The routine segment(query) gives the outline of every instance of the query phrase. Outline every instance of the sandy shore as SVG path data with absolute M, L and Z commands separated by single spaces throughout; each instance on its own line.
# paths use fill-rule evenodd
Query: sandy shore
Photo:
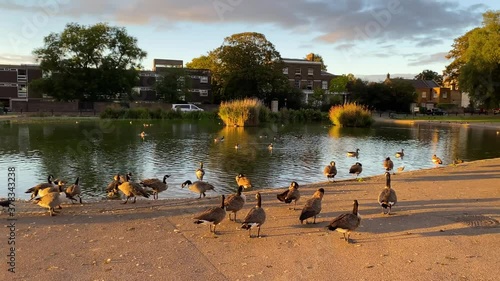
M 225 219 L 218 227 L 218 236 L 209 234 L 207 225 L 193 225 L 192 214 L 219 204 L 219 198 L 192 199 L 164 200 L 138 200 L 136 204 L 121 205 L 117 200 L 87 204 L 64 205 L 59 216 L 50 217 L 46 211 L 35 205 L 24 202 L 16 202 L 15 273 L 8 273 L 8 228 L 3 229 L 2 257 L 0 280 L 342 280 L 498 280 L 500 273 L 500 226 L 500 159 L 491 159 L 432 169 L 400 173 L 392 177 L 399 201 L 391 216 L 383 215 L 375 199 L 384 185 L 384 178 L 379 176 L 364 180 L 314 184 L 300 187 L 303 196 L 299 204 L 301 209 L 305 201 L 319 186 L 325 189 L 322 211 L 316 224 L 301 225 L 298 219 L 300 211 L 289 210 L 287 206 L 276 199 L 277 190 L 262 190 L 264 207 L 268 218 L 262 229 L 262 238 L 248 238 L 248 232 L 239 229 L 239 224 Z M 337 215 L 352 211 L 352 199 L 360 200 L 361 226 L 351 236 L 353 243 L 344 242 L 340 233 L 326 231 L 325 226 Z M 253 191 L 247 193 L 248 202 L 238 216 L 240 220 L 255 203 Z M 0 217 L 7 226 L 8 214 L 4 211 Z

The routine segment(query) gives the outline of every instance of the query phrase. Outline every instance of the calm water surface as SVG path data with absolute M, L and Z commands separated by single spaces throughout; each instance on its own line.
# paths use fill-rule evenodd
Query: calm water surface
M 389 155 L 397 167 L 405 166 L 405 171 L 432 168 L 431 156 L 436 153 L 447 165 L 457 158 L 467 161 L 500 157 L 499 136 L 494 129 L 428 124 L 405 125 L 379 124 L 369 129 L 332 127 L 328 124 L 281 124 L 258 128 L 225 128 L 217 122 L 193 121 L 146 121 L 153 126 L 145 127 L 142 121 L 115 121 L 95 120 L 79 121 L 70 120 L 21 123 L 5 121 L 0 124 L 0 187 L 0 198 L 7 195 L 7 168 L 13 166 L 17 171 L 17 198 L 29 200 L 29 194 L 24 193 L 28 188 L 45 181 L 49 173 L 70 183 L 79 175 L 85 198 L 90 199 L 105 198 L 104 189 L 116 173 L 132 172 L 134 180 L 155 177 L 161 178 L 166 174 L 172 176 L 168 179 L 169 189 L 160 194 L 159 198 L 194 198 L 198 196 L 186 189 L 181 189 L 181 183 L 187 180 L 196 181 L 194 172 L 198 167 L 200 161 L 204 162 L 205 180 L 215 185 L 216 191 L 206 195 L 227 193 L 236 191 L 235 177 L 239 172 L 249 176 L 256 188 L 285 187 L 293 180 L 301 184 L 325 181 L 322 170 L 331 160 L 336 161 L 338 170 L 337 179 L 353 178 L 347 171 L 357 161 L 363 164 L 362 177 L 383 174 L 382 160 Z M 360 148 L 359 159 L 346 156 L 346 152 Z M 405 153 L 404 159 L 395 159 L 394 154 L 403 148 Z M 224 136 L 225 141 L 216 143 L 213 139 Z M 143 139 L 139 135 L 143 130 L 148 135 Z M 272 142 L 275 149 L 269 151 L 268 144 Z M 241 148 L 235 149 L 237 143 Z

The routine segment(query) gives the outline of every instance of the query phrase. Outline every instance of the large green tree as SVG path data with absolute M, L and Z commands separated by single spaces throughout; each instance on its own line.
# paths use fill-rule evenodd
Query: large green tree
M 409 112 L 411 103 L 413 103 L 416 97 L 415 90 L 411 83 L 402 79 L 392 79 L 390 84 L 370 82 L 370 83 L 357 79 L 358 80 L 348 83 L 348 90 L 351 95 L 351 101 L 354 101 L 360 104 L 366 105 L 373 109 L 381 111 L 388 111 L 388 110 L 400 112 Z
M 170 103 L 175 103 L 181 100 L 181 97 L 184 97 L 184 100 L 189 100 L 190 79 L 186 71 L 182 68 L 170 68 L 162 71 L 156 81 L 155 86 L 156 93 L 158 98 Z
M 423 70 L 423 71 L 415 76 L 414 79 L 421 80 L 432 80 L 439 84 L 441 86 L 443 82 L 443 76 L 434 71 L 430 70 Z
M 458 81 L 459 88 L 464 92 L 468 92 L 471 99 L 486 106 L 499 106 L 500 98 L 500 11 L 488 11 L 483 14 L 483 22 L 481 27 L 478 27 L 468 32 L 455 40 L 452 50 L 448 53 L 447 58 L 454 60 L 446 68 L 445 72 L 449 80 L 454 81 Z
M 61 33 L 52 33 L 44 38 L 44 46 L 32 51 L 44 74 L 43 78 L 32 82 L 31 86 L 46 94 L 50 95 L 59 100 L 82 100 L 93 101 L 114 99 L 123 95 L 129 95 L 138 78 L 137 68 L 140 68 L 140 61 L 146 56 L 146 52 L 138 48 L 136 38 L 128 35 L 125 28 L 112 26 L 105 23 L 100 23 L 90 26 L 86 26 L 75 23 L 69 23 Z

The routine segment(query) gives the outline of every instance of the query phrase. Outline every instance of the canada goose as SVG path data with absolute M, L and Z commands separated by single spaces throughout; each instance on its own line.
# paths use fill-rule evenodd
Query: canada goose
M 224 140 L 224 136 L 223 136 L 219 138 L 215 138 L 214 141 L 215 142 L 223 142 Z
M 353 208 L 353 212 L 351 213 L 342 214 L 338 216 L 327 226 L 328 230 L 333 231 L 335 230 L 339 232 L 343 233 L 344 239 L 349 244 L 349 237 L 351 232 L 357 229 L 360 224 L 361 218 L 360 214 L 358 212 L 358 201 L 354 199 Z M 347 232 L 347 237 L 345 236 Z
M 394 166 L 393 161 L 389 158 L 391 157 L 387 157 L 383 162 L 383 167 L 384 167 L 386 171 L 389 171 L 393 170 Z
M 168 187 L 166 180 L 166 179 L 171 176 L 165 174 L 162 181 L 156 178 L 147 179 L 143 180 L 139 183 L 146 187 L 148 187 L 152 189 L 153 193 L 153 199 L 158 199 L 158 193 L 165 191 L 169 188 Z
M 74 184 L 66 188 L 65 193 L 67 198 L 71 199 L 71 202 L 76 201 L 76 199 L 74 197 L 78 195 L 79 199 L 79 203 L 82 204 L 81 193 L 81 189 L 79 185 L 79 177 L 77 177 Z
M 146 138 L 144 137 L 148 135 L 143 131 L 138 135 L 142 138 Z
M 258 232 L 257 237 L 260 237 L 260 229 L 262 225 L 265 222 L 266 216 L 265 210 L 261 207 L 261 194 L 257 191 L 256 197 L 257 201 L 257 205 L 251 209 L 250 210 L 246 216 L 241 227 L 243 229 L 248 229 L 249 231 L 249 236 L 251 239 L 251 229 L 255 227 L 259 228 L 258 229 Z
M 432 162 L 437 166 L 440 164 L 442 164 L 442 160 L 434 154 L 432 157 Z
M 330 164 L 325 167 L 323 173 L 327 178 L 327 179 L 329 182 L 331 178 L 332 182 L 337 173 L 337 170 L 335 161 L 331 161 Z
M 49 212 L 50 216 L 53 216 L 55 212 L 55 207 L 61 208 L 60 205 L 62 201 L 61 202 L 60 193 L 58 192 L 51 192 L 41 197 L 35 198 L 34 201 L 36 203 L 40 206 L 49 209 Z
M 404 148 L 403 150 L 402 148 L 400 152 L 396 152 L 395 156 L 396 158 L 400 158 L 404 157 Z
M 48 187 L 41 189 L 39 189 L 37 195 L 40 197 L 42 197 L 48 194 L 48 193 L 57 192 L 63 192 L 64 190 L 64 188 L 65 182 L 61 180 L 57 180 L 53 182 L 56 185 L 52 187 Z
M 398 167 L 397 170 L 399 172 L 403 172 L 405 168 L 405 166 L 400 166 L 402 167 Z
M 250 179 L 245 176 L 244 174 L 240 173 L 235 177 L 237 185 L 239 186 L 243 186 L 245 189 L 249 189 L 253 187 L 252 186 Z
M 13 204 L 13 202 L 14 201 L 10 200 L 6 199 L 8 200 L 0 200 L 0 206 L 4 208 L 10 208 L 11 204 Z
M 278 194 L 277 195 L 277 199 L 288 204 L 292 202 L 293 201 L 295 201 L 294 205 L 293 210 L 295 210 L 296 204 L 299 199 L 300 199 L 300 194 L 298 182 L 292 181 L 288 189 L 282 193 Z
M 464 163 L 464 160 L 460 159 L 455 159 L 453 162 L 454 165 L 460 164 Z
M 352 165 L 349 171 L 350 174 L 356 174 L 356 177 L 359 176 L 359 175 L 362 171 L 362 164 L 358 162 L 357 162 L 353 165 Z
M 315 217 L 313 223 L 316 224 L 315 220 L 317 215 L 321 212 L 321 205 L 322 199 L 324 195 L 324 189 L 320 188 L 313 194 L 312 198 L 308 199 L 305 205 L 299 218 L 302 224 L 304 220 L 306 220 L 311 217 Z
M 31 193 L 31 197 L 30 200 L 31 200 L 37 196 L 39 191 L 39 190 L 50 187 L 56 187 L 56 183 L 55 185 L 52 180 L 54 176 L 50 175 L 49 175 L 46 183 L 41 183 L 27 190 L 25 193 Z
M 225 208 L 226 206 L 226 211 L 234 213 L 234 221 L 236 221 L 236 216 L 238 211 L 242 209 L 245 202 L 245 199 L 241 196 L 242 194 L 243 186 L 239 186 L 236 194 L 229 195 L 225 200 L 224 203 Z M 231 213 L 229 213 L 229 219 L 231 222 Z
M 118 175 L 115 175 L 113 181 L 108 184 L 105 190 L 108 198 L 115 198 L 118 194 L 119 196 L 118 190 L 118 186 L 122 183 L 120 180 L 121 175 L 120 174 L 116 174 Z
M 359 148 L 357 148 L 356 151 L 351 151 L 347 152 L 347 156 L 352 157 L 358 157 L 359 155 Z
M 378 200 L 379 204 L 383 207 L 383 212 L 385 215 L 385 211 L 388 207 L 388 210 L 387 214 L 390 215 L 391 209 L 397 202 L 397 196 L 395 190 L 391 188 L 391 182 L 390 173 L 386 171 L 385 175 L 386 179 L 386 184 L 384 188 L 379 195 Z
M 199 163 L 200 167 L 195 171 L 196 178 L 201 181 L 202 181 L 205 174 L 205 172 L 203 168 L 203 162 L 201 162 Z
M 133 197 L 134 199 L 132 203 L 136 203 L 136 196 L 142 196 L 146 198 L 149 198 L 149 193 L 142 188 L 141 185 L 135 182 L 130 182 L 130 173 L 126 175 L 126 181 L 118 185 L 118 189 L 126 196 L 126 201 L 121 204 L 125 204 L 128 202 L 129 198 Z
M 196 221 L 193 223 L 198 224 L 209 224 L 210 232 L 212 232 L 212 225 L 214 226 L 213 229 L 213 233 L 216 234 L 216 226 L 225 218 L 226 214 L 225 206 L 224 205 L 225 197 L 226 196 L 222 195 L 221 203 L 221 207 L 214 207 L 210 208 L 194 217 Z
M 204 197 L 206 196 L 205 192 L 209 190 L 215 190 L 213 185 L 210 184 L 206 182 L 200 181 L 195 181 L 194 183 L 189 180 L 187 180 L 180 186 L 183 188 L 187 185 L 190 191 L 191 190 L 192 191 L 200 194 L 200 197 L 198 198 L 199 200 L 203 194 L 203 198 Z
M 235 148 L 236 150 L 240 148 L 240 146 L 238 142 L 235 146 Z
M 273 143 L 270 143 L 268 146 L 269 151 L 270 150 L 273 150 Z

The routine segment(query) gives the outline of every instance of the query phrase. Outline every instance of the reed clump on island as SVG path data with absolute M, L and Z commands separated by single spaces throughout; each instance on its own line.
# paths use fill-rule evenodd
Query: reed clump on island
M 249 126 L 257 126 L 260 120 L 259 117 L 261 110 L 265 107 L 259 99 L 253 98 L 246 98 L 244 99 L 234 100 L 221 103 L 219 109 L 218 114 L 219 116 L 226 126 L 236 126 L 240 127 Z
M 374 121 L 371 115 L 371 111 L 365 107 L 361 105 L 354 103 L 348 103 L 343 105 L 337 105 L 330 108 L 329 113 L 329 117 L 332 122 L 337 126 L 350 127 L 370 127 Z

